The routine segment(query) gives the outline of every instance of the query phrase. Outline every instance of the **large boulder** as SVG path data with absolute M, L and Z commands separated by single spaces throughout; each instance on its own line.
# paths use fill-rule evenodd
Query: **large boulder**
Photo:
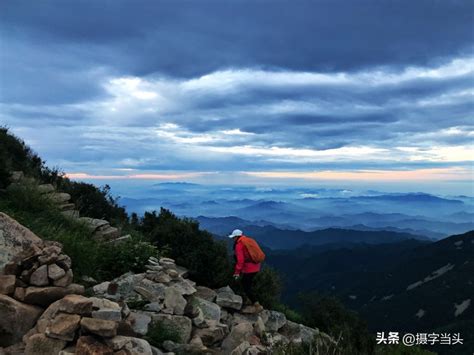
M 210 302 L 214 302 L 216 298 L 217 294 L 215 291 L 209 288 L 202 286 L 197 286 L 196 289 L 197 290 L 195 296 L 199 297 L 200 298 L 206 300 Z
M 42 287 L 33 287 L 31 286 L 26 288 L 24 298 L 25 303 L 33 304 L 43 306 L 47 306 L 69 294 L 84 294 L 85 290 L 82 285 L 72 284 L 67 287 L 58 287 L 54 286 Z
M 205 320 L 211 320 L 219 322 L 221 318 L 221 308 L 216 304 L 207 300 L 203 299 L 199 297 L 193 297 L 190 302 L 195 306 L 200 308 L 202 310 L 203 314 Z
M 232 328 L 231 333 L 226 337 L 222 343 L 222 348 L 226 354 L 230 354 L 235 348 L 239 346 L 242 342 L 249 341 L 254 331 L 253 327 L 251 323 L 240 323 Z
M 164 327 L 169 329 L 175 332 L 179 335 L 180 341 L 183 343 L 188 343 L 191 338 L 192 326 L 192 322 L 190 318 L 184 316 L 174 315 L 158 314 L 154 314 L 151 321 L 159 323 Z
M 116 322 L 105 320 L 93 318 L 83 317 L 80 322 L 82 330 L 88 333 L 90 333 L 104 337 L 115 337 L 117 334 L 117 328 L 118 324 Z
M 76 350 L 75 355 L 111 355 L 115 352 L 109 347 L 103 343 L 98 341 L 97 339 L 91 336 L 81 336 L 78 340 L 76 346 Z
M 235 294 L 232 289 L 228 286 L 227 286 L 217 290 L 217 294 L 216 301 L 217 304 L 222 307 L 237 310 L 241 310 L 243 301 L 241 296 Z
M 309 343 L 313 341 L 315 336 L 319 334 L 318 330 L 291 321 L 287 321 L 285 325 L 278 331 L 285 336 L 291 341 L 295 343 L 300 343 L 302 342 Z
M 26 343 L 26 347 L 25 352 L 26 355 L 55 355 L 59 353 L 66 345 L 66 341 L 52 338 L 48 337 L 43 334 L 35 334 L 30 337 Z
M 222 341 L 225 337 L 228 331 L 226 325 L 220 324 L 211 323 L 207 328 L 195 329 L 193 334 L 200 337 L 205 346 L 212 346 L 217 344 Z
M 34 326 L 38 318 L 42 315 L 43 309 L 35 306 L 25 304 L 5 295 L 0 295 L 0 347 L 11 345 L 20 341 L 25 334 Z
M 27 228 L 23 226 L 13 219 L 4 213 L 0 212 L 0 273 L 2 273 L 3 267 L 12 260 L 14 256 L 27 249 L 34 247 L 40 248 L 43 244 L 42 240 Z
M 182 295 L 177 289 L 173 287 L 168 287 L 165 291 L 164 305 L 165 307 L 163 311 L 164 313 L 168 313 L 178 315 L 183 315 L 187 302 L 185 298 Z
M 260 315 L 265 325 L 267 331 L 274 332 L 276 332 L 286 324 L 287 322 L 286 316 L 283 313 L 275 311 L 265 310 Z
M 70 341 L 74 340 L 76 331 L 79 327 L 79 324 L 82 318 L 78 315 L 74 314 L 61 313 L 56 316 L 53 321 L 51 325 L 47 328 L 45 333 L 48 337 L 62 340 L 66 341 Z

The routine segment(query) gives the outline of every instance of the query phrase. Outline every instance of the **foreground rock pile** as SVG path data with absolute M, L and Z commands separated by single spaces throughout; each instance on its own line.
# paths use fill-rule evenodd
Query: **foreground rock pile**
M 7 215 L 0 212 L 0 354 L 51 355 L 55 354 L 68 355 L 116 354 L 125 355 L 194 354 L 230 354 L 234 355 L 271 354 L 278 344 L 309 342 L 314 341 L 320 344 L 333 343 L 332 339 L 324 333 L 290 321 L 281 313 L 244 305 L 242 297 L 238 295 L 228 286 L 215 290 L 197 285 L 187 278 L 188 271 L 168 258 L 150 258 L 146 272 L 141 274 L 127 273 L 111 281 L 98 284 L 87 291 L 92 297 L 85 297 L 85 287 L 73 283 L 72 260 L 63 253 L 61 243 L 42 240 Z
M 196 353 L 201 354 L 268 354 L 276 344 L 310 342 L 317 338 L 320 342 L 332 342 L 331 338 L 317 330 L 287 320 L 284 314 L 274 311 L 257 309 L 253 306 L 244 306 L 242 297 L 235 294 L 229 286 L 215 290 L 199 286 L 186 278 L 187 270 L 175 264 L 174 260 L 167 258 L 156 259 L 150 258 L 147 272 L 142 274 L 128 273 L 112 281 L 99 284 L 93 287 L 93 292 L 98 296 L 115 301 L 122 301 L 132 309 L 127 319 L 133 330 L 138 334 L 145 335 L 154 327 L 170 329 L 177 334 L 178 341 L 164 341 L 161 350 L 182 354 Z

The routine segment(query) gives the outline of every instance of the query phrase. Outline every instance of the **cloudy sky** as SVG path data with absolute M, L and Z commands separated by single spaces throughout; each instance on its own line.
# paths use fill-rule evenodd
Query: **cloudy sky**
M 58 166 L 72 176 L 80 178 L 116 178 L 229 182 L 262 181 L 269 183 L 279 181 L 409 181 L 416 185 L 425 181 L 454 183 L 472 181 L 474 90 L 474 2 L 470 1 L 216 1 L 16 1 L 0 2 L 0 122 L 26 141 L 52 166 Z

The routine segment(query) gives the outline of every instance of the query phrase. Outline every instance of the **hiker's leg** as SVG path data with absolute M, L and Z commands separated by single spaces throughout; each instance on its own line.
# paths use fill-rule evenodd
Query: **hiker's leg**
M 242 282 L 245 294 L 249 298 L 252 303 L 254 303 L 257 301 L 253 291 L 253 280 L 257 273 L 244 273 L 242 278 Z

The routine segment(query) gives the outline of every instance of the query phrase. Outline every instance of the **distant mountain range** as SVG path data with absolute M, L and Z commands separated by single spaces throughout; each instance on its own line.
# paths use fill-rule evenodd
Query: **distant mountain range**
M 153 185 L 144 198 L 124 198 L 119 201 L 129 210 L 141 214 L 146 211 L 157 210 L 161 207 L 168 208 L 178 215 L 195 218 L 203 216 L 210 218 L 238 217 L 240 221 L 224 221 L 211 222 L 208 220 L 202 223 L 209 223 L 205 228 L 222 235 L 239 226 L 272 226 L 279 229 L 298 230 L 309 232 L 323 229 L 336 228 L 370 231 L 390 231 L 398 233 L 405 233 L 437 239 L 474 229 L 474 199 L 466 196 L 443 197 L 422 193 L 382 193 L 374 191 L 367 191 L 358 194 L 354 191 L 322 189 L 266 189 L 253 187 L 229 186 L 212 187 L 182 182 L 176 183 L 162 183 Z
M 238 228 L 243 229 L 245 234 L 252 237 L 265 246 L 272 249 L 293 249 L 305 246 L 317 246 L 329 244 L 340 244 L 345 245 L 362 243 L 367 244 L 377 244 L 392 243 L 410 239 L 425 240 L 430 240 L 426 236 L 390 231 L 380 230 L 355 230 L 336 228 L 331 228 L 313 231 L 309 232 L 298 230 L 281 229 L 274 225 L 268 225 L 266 221 L 261 221 L 254 224 L 250 224 L 246 221 L 236 217 L 210 218 L 201 216 L 197 218 L 201 228 L 209 231 L 219 236 L 224 236 L 229 234 L 233 228 Z
M 349 307 L 360 312 L 373 331 L 435 332 L 460 333 L 470 344 L 470 348 L 474 348 L 474 264 L 474 230 L 464 234 L 453 236 L 434 243 L 417 240 L 406 240 L 394 243 L 375 245 L 339 245 L 339 248 L 318 247 L 289 250 L 267 251 L 267 263 L 282 274 L 285 282 L 284 301 L 297 306 L 299 292 L 317 291 L 337 296 Z M 448 349 L 444 347 L 442 353 L 462 354 L 459 348 Z

